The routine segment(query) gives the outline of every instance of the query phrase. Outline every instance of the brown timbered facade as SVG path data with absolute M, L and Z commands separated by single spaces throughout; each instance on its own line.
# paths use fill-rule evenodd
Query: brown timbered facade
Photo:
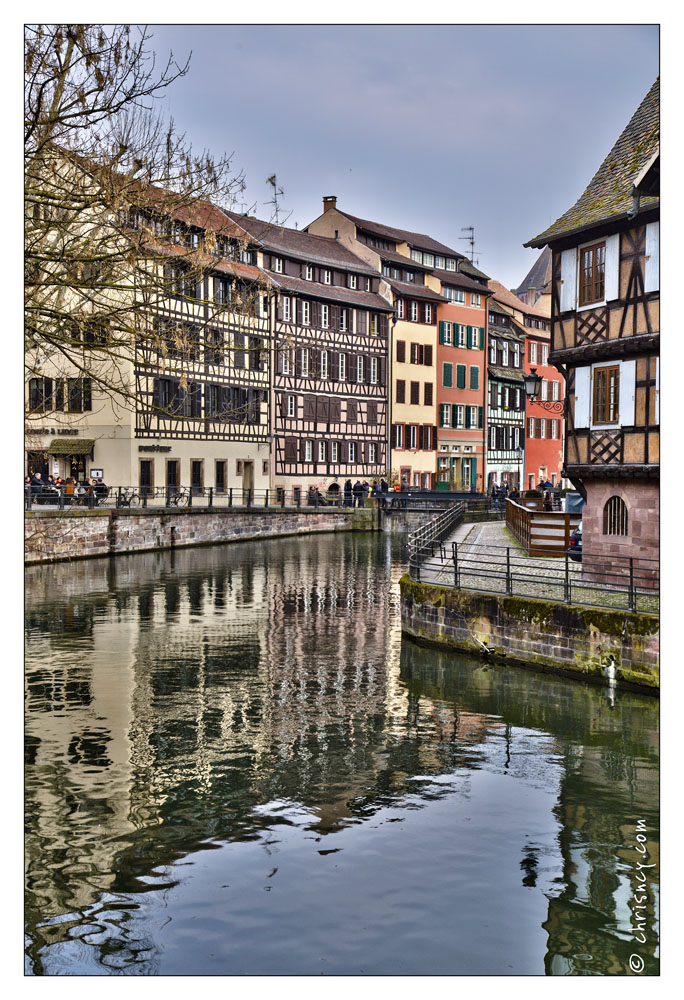
M 346 479 L 374 482 L 388 473 L 387 355 L 392 306 L 377 293 L 381 277 L 337 239 L 321 237 L 231 214 L 230 218 L 259 243 L 263 267 L 273 288 L 272 419 L 273 488 L 278 489 L 325 489 L 335 482 L 341 487 Z
M 552 361 L 567 378 L 567 430 L 565 460 L 566 473 L 585 498 L 584 549 L 595 554 L 658 557 L 659 403 L 659 85 L 657 80 L 578 202 L 550 228 L 527 245 L 552 247 Z

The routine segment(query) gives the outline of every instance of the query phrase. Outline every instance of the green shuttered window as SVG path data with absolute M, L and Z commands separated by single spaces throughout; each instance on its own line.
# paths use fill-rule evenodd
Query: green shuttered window
M 443 363 L 443 386 L 450 389 L 453 385 L 453 365 L 450 363 Z M 459 370 L 462 366 L 457 366 Z
M 479 387 L 479 370 L 477 366 L 470 366 L 470 390 L 477 390 Z
M 458 364 L 457 367 L 457 378 L 456 387 L 462 389 L 466 389 L 466 366 Z

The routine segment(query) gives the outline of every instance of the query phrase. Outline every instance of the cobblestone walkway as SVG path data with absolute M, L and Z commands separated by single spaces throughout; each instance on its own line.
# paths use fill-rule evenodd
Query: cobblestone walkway
M 530 557 L 507 530 L 503 520 L 461 525 L 443 544 L 442 552 L 435 550 L 435 555 L 420 565 L 420 581 L 446 586 L 455 586 L 455 569 L 452 554 L 452 543 L 457 542 L 458 581 L 461 589 L 507 594 L 506 570 L 510 563 L 511 595 L 566 603 L 569 594 L 570 603 L 629 610 L 629 595 L 622 589 L 612 588 L 601 582 L 592 583 L 583 572 L 582 563 L 569 560 L 567 584 L 565 559 L 557 557 Z M 635 596 L 636 611 L 646 613 L 659 613 L 659 596 L 648 590 L 638 590 Z

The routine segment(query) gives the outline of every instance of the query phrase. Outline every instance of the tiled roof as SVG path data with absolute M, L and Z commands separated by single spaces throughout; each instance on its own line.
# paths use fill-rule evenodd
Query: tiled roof
M 492 294 L 490 290 L 487 286 L 482 284 L 465 274 L 457 272 L 448 272 L 444 275 L 440 270 L 436 274 L 444 285 L 460 288 L 465 288 L 486 295 Z
M 433 269 L 426 265 L 412 260 L 404 255 L 373 247 L 370 247 L 371 250 L 378 254 L 383 262 L 396 263 L 401 264 L 404 269 L 411 271 L 421 271 L 430 273 Z
M 501 283 L 494 279 L 490 279 L 489 284 L 490 289 L 494 294 L 494 298 L 511 309 L 519 311 L 548 321 L 549 317 L 535 306 L 531 306 L 525 303 L 512 292 L 504 287 Z
M 545 246 L 541 253 L 521 283 L 515 291 L 517 295 L 524 293 L 530 289 L 541 290 L 550 283 L 552 274 L 552 256 L 550 247 Z
M 426 286 L 407 283 L 385 278 L 396 293 L 402 297 L 429 300 L 440 302 L 446 301 L 443 296 Z
M 372 268 L 366 261 L 356 255 L 337 239 L 315 235 L 225 210 L 222 210 L 226 216 L 266 249 L 302 260 L 343 267 L 347 270 L 366 275 L 378 275 L 377 270 Z
M 484 273 L 466 258 L 464 258 L 459 265 L 460 271 L 478 279 L 487 280 L 489 276 Z
M 489 365 L 488 368 L 489 375 L 495 378 L 506 379 L 510 381 L 523 382 L 524 380 L 524 375 L 519 370 L 515 369 L 493 366 Z
M 407 243 L 416 248 L 441 255 L 445 255 L 457 258 L 463 258 L 462 254 L 434 240 L 429 236 L 388 226 L 359 218 L 342 211 L 338 206 L 337 211 L 356 224 L 357 228 L 375 235 L 401 243 Z
M 144 241 L 154 252 L 166 257 L 181 257 L 191 264 L 241 278 L 274 284 L 271 276 L 262 269 L 253 265 L 249 265 L 222 257 L 216 257 L 191 251 L 186 246 L 168 243 L 158 239 Z
M 659 145 L 659 78 L 641 103 L 578 201 L 547 229 L 524 245 L 538 247 L 565 236 L 590 228 L 606 220 L 625 217 L 633 207 L 632 188 Z M 659 204 L 659 197 L 649 196 L 641 199 L 640 212 Z
M 272 283 L 283 290 L 297 293 L 319 299 L 325 299 L 343 304 L 353 305 L 377 311 L 393 312 L 393 306 L 379 295 L 374 293 L 350 289 L 346 287 L 316 283 L 292 276 L 269 274 Z

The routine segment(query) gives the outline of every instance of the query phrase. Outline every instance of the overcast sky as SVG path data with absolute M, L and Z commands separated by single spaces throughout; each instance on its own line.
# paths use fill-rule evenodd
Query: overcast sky
M 166 108 L 196 146 L 234 154 L 234 165 L 246 173 L 245 203 L 264 219 L 272 217 L 266 178 L 275 172 L 284 192 L 280 202 L 290 214 L 287 225 L 304 227 L 322 212 L 322 195 L 337 195 L 338 207 L 355 215 L 426 234 L 464 253 L 469 250 L 461 227 L 475 226 L 476 260 L 485 272 L 509 287 L 517 287 L 539 254 L 521 245 L 544 229 L 576 200 L 659 73 L 658 26 L 167 26 L 153 26 L 153 46 L 162 57 L 172 50 L 180 60 L 192 50 L 191 71 L 170 90 Z

